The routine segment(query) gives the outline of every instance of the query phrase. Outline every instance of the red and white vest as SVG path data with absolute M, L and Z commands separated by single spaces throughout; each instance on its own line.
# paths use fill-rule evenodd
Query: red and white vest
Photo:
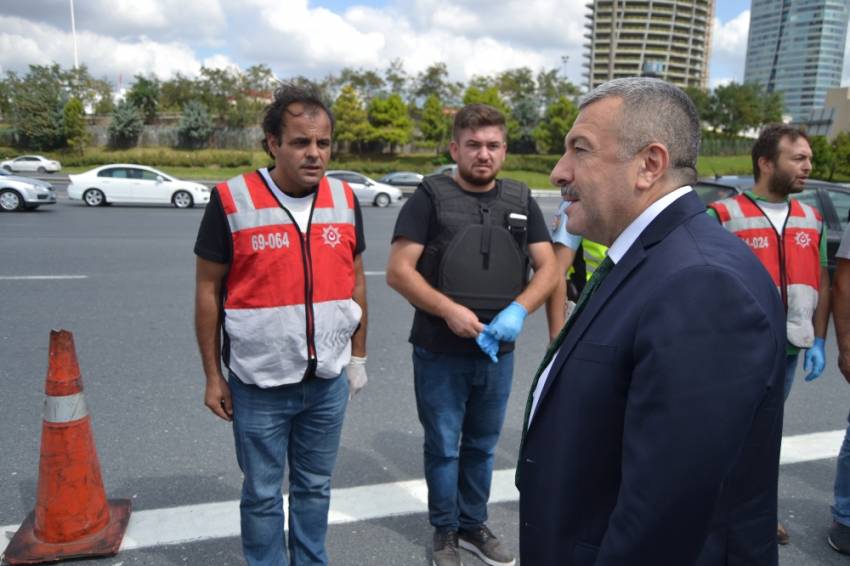
M 752 198 L 743 194 L 708 205 L 716 211 L 723 226 L 743 240 L 757 256 L 769 272 L 781 295 L 786 308 L 787 318 L 787 339 L 792 345 L 802 348 L 811 347 L 814 340 L 813 315 L 818 303 L 821 271 L 820 254 L 820 240 L 822 228 L 822 218 L 815 208 L 791 198 L 789 211 L 781 237 L 767 216 Z
M 354 196 L 350 188 L 337 179 L 323 177 L 316 194 L 307 232 L 302 234 L 293 217 L 277 200 L 257 171 L 233 178 L 217 187 L 232 236 L 233 261 L 225 281 L 224 326 L 228 348 L 225 358 L 228 366 L 242 381 L 262 387 L 271 387 L 300 382 L 311 369 L 320 378 L 336 378 L 351 359 L 351 337 L 360 323 L 362 310 L 352 298 L 355 283 L 354 264 L 356 244 Z

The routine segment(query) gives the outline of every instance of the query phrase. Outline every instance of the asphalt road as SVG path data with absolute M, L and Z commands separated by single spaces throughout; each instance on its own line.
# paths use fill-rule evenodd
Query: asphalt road
M 59 183 L 60 203 L 31 212 L 0 214 L 0 513 L 0 525 L 17 525 L 34 506 L 49 329 L 64 328 L 73 331 L 108 495 L 131 498 L 136 511 L 238 500 L 241 481 L 228 424 L 214 418 L 202 404 L 203 380 L 192 328 L 194 260 L 192 248 L 202 209 L 181 210 L 165 207 L 120 206 L 92 209 L 68 201 Z M 370 309 L 368 386 L 349 406 L 334 481 L 334 490 L 422 478 L 421 433 L 414 404 L 408 332 L 413 309 L 383 282 L 390 235 L 399 207 L 384 209 L 364 207 L 367 240 L 366 265 Z M 792 545 L 779 549 L 782 566 L 845 564 L 848 560 L 826 546 L 835 458 L 782 466 L 780 498 L 781 517 L 791 533 Z M 423 505 L 421 512 L 334 525 L 327 536 L 331 563 L 341 565 L 412 565 L 428 563 L 431 533 Z M 850 399 L 850 390 L 836 369 L 834 339 L 829 337 L 827 370 L 819 380 L 806 384 L 800 376 L 786 408 L 785 436 L 845 428 Z M 532 314 L 518 343 L 514 389 L 496 459 L 497 471 L 514 467 L 525 398 L 547 340 L 543 313 Z M 76 564 L 210 564 L 242 564 L 238 537 L 124 551 L 115 558 Z M 491 504 L 489 525 L 513 548 L 518 550 L 516 502 Z M 13 276 L 74 275 L 87 278 L 20 280 Z M 556 210 L 557 199 L 540 200 L 547 217 Z M 466 554 L 467 564 L 481 563 Z

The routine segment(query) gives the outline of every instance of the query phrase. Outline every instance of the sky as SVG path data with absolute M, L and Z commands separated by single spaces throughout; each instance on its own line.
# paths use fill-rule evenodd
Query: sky
M 128 86 L 135 74 L 152 74 L 164 80 L 178 72 L 194 77 L 202 66 L 219 68 L 264 63 L 280 78 L 301 75 L 317 79 L 346 67 L 384 70 L 392 59 L 399 58 L 412 76 L 434 62 L 445 61 L 452 79 L 461 81 L 515 67 L 528 66 L 535 70 L 557 68 L 575 83 L 582 84 L 585 0 L 74 0 L 79 60 L 98 78 L 105 78 L 119 88 Z M 26 72 L 28 65 L 58 63 L 64 67 L 73 67 L 74 53 L 69 0 L 1 0 L 0 5 L 0 71 Z M 716 0 L 709 78 L 711 86 L 742 80 L 749 22 L 749 2 L 745 0 Z M 843 83 L 850 82 L 850 57 L 845 56 Z

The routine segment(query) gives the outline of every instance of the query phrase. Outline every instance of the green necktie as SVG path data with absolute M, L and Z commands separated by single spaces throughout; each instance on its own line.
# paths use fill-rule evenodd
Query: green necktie
M 525 408 L 520 449 L 521 454 L 527 432 L 530 413 L 533 402 L 533 395 L 541 375 L 557 353 L 567 333 L 577 319 L 589 299 L 596 290 L 615 264 L 607 254 L 603 261 L 593 273 L 584 288 L 569 318 L 555 339 L 549 347 L 535 374 Z M 517 467 L 516 483 L 519 484 L 519 467 Z

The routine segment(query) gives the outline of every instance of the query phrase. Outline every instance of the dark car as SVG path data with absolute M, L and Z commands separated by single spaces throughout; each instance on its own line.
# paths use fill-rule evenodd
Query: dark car
M 797 199 L 813 206 L 820 211 L 825 223 L 825 231 L 827 242 L 828 265 L 830 273 L 834 272 L 836 263 L 835 256 L 845 227 L 850 219 L 850 187 L 834 183 L 817 180 L 807 180 L 803 192 L 792 196 Z M 720 177 L 711 182 L 734 187 L 741 191 L 751 189 L 754 183 L 752 176 L 726 176 Z
M 404 171 L 390 173 L 378 179 L 379 182 L 398 187 L 417 187 L 423 178 L 423 175 L 415 172 Z
M 691 186 L 701 199 L 703 203 L 707 205 L 712 202 L 737 195 L 741 191 L 734 186 L 722 183 L 710 181 L 699 181 L 691 185 Z

